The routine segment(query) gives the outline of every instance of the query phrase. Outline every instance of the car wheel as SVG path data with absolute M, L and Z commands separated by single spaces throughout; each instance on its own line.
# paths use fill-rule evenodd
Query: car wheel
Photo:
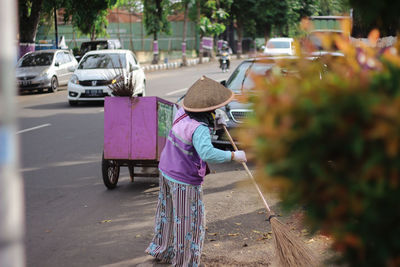
M 69 101 L 69 105 L 72 106 L 77 106 L 78 105 L 78 101 L 70 100 Z
M 51 87 L 49 89 L 50 92 L 56 92 L 58 89 L 58 80 L 56 76 L 53 76 L 51 79 Z

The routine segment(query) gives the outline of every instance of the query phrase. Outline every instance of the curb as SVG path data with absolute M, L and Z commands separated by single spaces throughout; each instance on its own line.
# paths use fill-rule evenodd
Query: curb
M 142 66 L 142 68 L 145 72 L 152 71 L 161 70 L 174 69 L 182 67 L 182 61 L 174 61 L 176 62 L 164 63 L 160 64 L 156 64 L 146 65 Z M 195 58 L 193 59 L 188 59 L 187 62 L 187 66 L 191 66 L 199 64 L 199 58 Z M 203 63 L 206 63 L 210 61 L 210 58 L 208 57 L 203 57 Z

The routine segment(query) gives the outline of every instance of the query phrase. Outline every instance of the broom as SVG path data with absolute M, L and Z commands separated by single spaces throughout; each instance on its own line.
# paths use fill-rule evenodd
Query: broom
M 248 175 L 256 188 L 258 193 L 262 200 L 269 214 L 270 215 L 268 219 L 270 222 L 273 235 L 275 243 L 276 251 L 278 258 L 280 266 L 289 267 L 296 266 L 303 267 L 316 266 L 320 265 L 317 259 L 311 250 L 307 247 L 305 245 L 303 241 L 292 233 L 288 227 L 277 219 L 276 215 L 271 210 L 254 178 L 247 166 L 246 162 L 241 162 Z M 237 151 L 238 149 L 230 134 L 227 129 L 225 125 L 223 127 L 233 147 Z

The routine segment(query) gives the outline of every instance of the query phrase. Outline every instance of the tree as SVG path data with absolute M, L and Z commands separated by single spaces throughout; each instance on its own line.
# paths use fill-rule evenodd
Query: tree
M 236 21 L 238 38 L 237 43 L 237 58 L 240 58 L 242 53 L 242 43 L 244 28 L 249 32 L 253 33 L 253 37 L 255 34 L 255 17 L 257 13 L 256 4 L 258 0 L 234 0 L 232 4 L 230 13 L 235 21 Z
M 65 8 L 66 13 L 64 19 L 67 20 L 71 17 L 73 25 L 85 34 L 91 34 L 92 39 L 97 34 L 105 31 L 107 9 L 116 3 L 116 0 L 94 0 L 90 1 L 70 0 L 18 0 L 19 14 L 19 38 L 21 43 L 34 43 L 40 18 L 41 13 L 48 14 L 51 16 L 54 9 Z
M 318 12 L 318 15 L 341 15 L 347 13 L 347 15 L 350 11 L 350 7 L 349 4 L 347 0 L 318 0 L 316 4 Z
M 353 35 L 358 36 L 365 37 L 371 29 L 378 28 L 383 36 L 392 35 L 396 35 L 400 30 L 400 17 L 398 12 L 400 9 L 400 1 L 379 0 L 381 1 L 369 0 L 365 1 L 357 0 L 349 0 L 351 7 L 354 8 L 354 20 Z
M 187 65 L 186 51 L 186 47 L 187 23 L 190 17 L 189 15 L 190 7 L 194 5 L 194 0 L 182 0 L 179 2 L 173 3 L 171 6 L 171 11 L 174 13 L 183 13 L 184 15 L 183 25 L 182 38 L 182 65 L 185 66 Z
M 106 33 L 106 27 L 108 24 L 106 17 L 108 13 L 107 9 L 111 8 L 112 6 L 116 4 L 116 0 L 96 0 L 88 1 L 70 0 L 66 0 L 65 3 L 66 12 L 64 18 L 67 19 L 71 17 L 73 25 L 83 34 L 90 34 L 91 41 L 95 39 L 97 35 Z
M 189 6 L 189 12 L 188 14 L 190 19 L 195 22 L 196 26 L 196 49 L 199 56 L 199 63 L 202 64 L 203 52 L 201 37 L 202 39 L 202 33 L 200 29 L 200 21 L 202 14 L 202 8 L 204 0 L 194 0 L 195 2 L 193 5 Z
M 229 15 L 224 9 L 219 6 L 219 1 L 209 0 L 205 2 L 205 7 L 203 10 L 203 15 L 200 19 L 200 28 L 201 36 L 207 35 L 210 36 L 215 37 L 221 34 L 225 31 L 226 27 L 224 23 L 229 16 Z M 211 49 L 211 56 L 213 59 L 213 49 Z
M 20 43 L 34 43 L 40 18 L 40 14 L 42 9 L 43 0 L 18 0 L 19 26 L 19 39 Z
M 195 18 L 196 24 L 196 28 L 197 36 L 200 31 L 200 26 L 201 10 L 201 0 L 196 0 L 196 20 Z M 202 63 L 203 55 L 203 51 L 201 42 L 201 38 L 199 35 L 199 52 L 198 50 L 199 56 L 199 61 L 200 65 Z
M 167 18 L 169 9 L 169 0 L 145 0 L 144 3 L 144 21 L 147 34 L 153 35 L 153 57 L 152 64 L 157 64 L 159 60 L 158 41 L 158 34 L 162 32 L 169 34 L 170 30 L 170 24 Z
M 299 23 L 303 18 L 318 14 L 318 4 L 317 0 L 287 0 L 288 4 L 288 10 L 286 28 L 286 34 L 290 35 L 294 35 L 298 34 L 299 30 Z M 324 1 L 326 0 L 321 0 Z
M 118 7 L 124 8 L 130 10 L 130 11 L 138 13 L 143 11 L 143 4 L 141 0 L 117 0 L 115 6 Z
M 132 23 L 131 19 L 133 14 L 136 13 L 142 12 L 143 10 L 143 6 L 142 1 L 138 0 L 117 0 L 115 7 L 119 8 L 123 8 L 130 11 L 130 21 L 129 25 L 130 33 L 130 48 L 133 52 L 134 51 L 133 38 Z
M 287 16 L 288 12 L 288 1 L 263 0 L 259 0 L 256 5 L 257 13 L 256 22 L 257 20 L 257 29 L 258 33 L 263 34 L 266 42 L 269 37 L 270 37 L 271 33 L 273 27 L 278 31 L 280 35 L 282 35 L 284 26 L 287 22 L 288 18 Z
M 185 67 L 187 65 L 186 50 L 186 42 L 187 26 L 189 11 L 189 4 L 193 1 L 189 0 L 182 0 L 184 12 L 184 21 L 182 37 L 182 63 Z

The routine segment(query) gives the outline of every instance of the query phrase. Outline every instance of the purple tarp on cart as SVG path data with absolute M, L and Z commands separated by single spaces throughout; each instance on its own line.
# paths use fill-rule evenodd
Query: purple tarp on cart
M 130 159 L 156 159 L 157 157 L 156 151 L 157 145 L 157 107 L 156 98 L 138 98 L 132 98 L 132 111 L 131 138 L 131 155 Z
M 172 103 L 156 97 L 137 97 L 133 98 L 125 97 L 106 97 L 104 107 L 104 158 L 109 159 L 149 160 L 158 160 L 162 149 L 165 144 L 165 139 L 172 123 Z

